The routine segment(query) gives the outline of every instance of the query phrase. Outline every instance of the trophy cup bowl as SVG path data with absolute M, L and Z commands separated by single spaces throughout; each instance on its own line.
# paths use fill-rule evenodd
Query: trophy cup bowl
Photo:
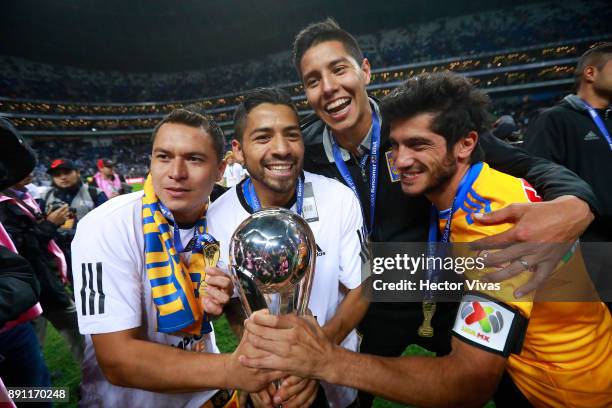
M 233 276 L 246 315 L 250 316 L 255 311 L 266 308 L 274 315 L 296 313 L 300 315 L 306 312 L 315 269 L 316 245 L 312 231 L 304 219 L 298 215 L 283 208 L 265 208 L 254 213 L 238 226 L 231 239 L 229 246 L 230 270 Z

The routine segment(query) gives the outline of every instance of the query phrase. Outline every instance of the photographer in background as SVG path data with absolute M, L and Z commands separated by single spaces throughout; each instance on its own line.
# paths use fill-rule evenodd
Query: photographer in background
M 81 180 L 79 171 L 75 163 L 67 159 L 56 159 L 50 165 L 47 171 L 52 178 L 52 186 L 41 194 L 40 208 L 49 216 L 59 209 L 66 209 L 68 216 L 63 224 L 59 227 L 56 241 L 65 255 L 66 259 L 70 259 L 70 246 L 76 230 L 77 223 L 90 211 L 107 201 L 107 197 L 105 193 L 96 187 L 88 185 Z M 72 282 L 72 274 L 70 262 L 68 262 L 68 277 Z
M 121 175 L 115 172 L 115 163 L 110 159 L 106 158 L 102 158 L 97 161 L 97 167 L 99 171 L 93 176 L 90 184 L 102 190 L 109 200 L 119 195 L 128 193 L 132 191 L 132 189 L 130 185 L 126 183 L 125 178 Z

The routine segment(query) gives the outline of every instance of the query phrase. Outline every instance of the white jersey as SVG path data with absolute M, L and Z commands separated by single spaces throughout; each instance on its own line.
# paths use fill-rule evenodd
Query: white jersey
M 238 162 L 231 165 L 227 165 L 224 173 L 224 177 L 226 180 L 226 187 L 232 187 L 237 184 L 244 178 L 245 172 L 242 166 Z
M 316 241 L 317 247 L 316 269 L 309 304 L 309 308 L 321 326 L 334 316 L 343 298 L 339 285 L 340 283 L 350 290 L 359 287 L 362 281 L 361 277 L 363 236 L 362 231 L 363 223 L 360 205 L 352 191 L 342 184 L 330 178 L 305 172 L 304 218 L 308 220 Z M 252 210 L 247 203 L 242 192 L 242 182 L 216 200 L 209 208 L 207 217 L 209 233 L 220 242 L 221 260 L 225 265 L 229 265 L 229 241 L 237 226 L 251 214 Z M 344 408 L 355 400 L 358 391 L 349 388 L 322 383 L 331 407 Z M 343 342 L 342 346 L 352 351 L 358 351 L 358 337 L 354 329 Z M 295 203 L 291 210 L 296 211 Z
M 116 386 L 109 383 L 98 366 L 91 339 L 92 334 L 115 332 L 143 326 L 146 340 L 187 350 L 205 350 L 212 353 L 219 353 L 213 333 L 198 337 L 187 335 L 183 337 L 156 332 L 156 312 L 151 295 L 151 288 L 145 272 L 144 257 L 144 240 L 141 210 L 142 191 L 116 197 L 89 213 L 79 222 L 72 246 L 72 260 L 74 280 L 74 291 L 80 331 L 86 337 L 86 348 L 82 367 L 81 404 L 85 406 L 108 407 L 124 406 L 129 407 L 201 407 L 217 390 L 192 393 L 168 394 Z M 193 230 L 181 230 L 181 237 L 185 245 L 193 236 Z M 173 375 L 170 369 L 168 375 Z

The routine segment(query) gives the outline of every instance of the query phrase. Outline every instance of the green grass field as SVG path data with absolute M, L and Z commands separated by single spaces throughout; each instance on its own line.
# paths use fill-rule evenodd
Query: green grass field
M 134 192 L 139 191 L 143 189 L 143 184 L 141 183 L 133 183 L 135 184 L 131 184 L 131 185 L 133 189 L 132 191 Z
M 78 386 L 80 382 L 80 372 L 79 368 L 72 358 L 68 348 L 61 337 L 50 324 L 48 328 L 46 341 L 44 347 L 44 353 L 50 372 L 61 372 L 61 375 L 53 379 L 53 386 L 60 387 L 68 387 L 70 392 L 70 403 L 61 403 L 55 405 L 58 407 L 75 407 L 78 399 L 77 394 Z M 222 352 L 229 352 L 233 351 L 237 344 L 236 339 L 224 317 L 214 323 L 215 332 L 218 346 Z M 398 404 L 377 398 L 374 404 L 374 408 L 392 408 L 405 407 L 405 405 Z M 423 355 L 428 353 L 417 346 L 412 346 L 407 349 L 405 354 L 416 355 Z

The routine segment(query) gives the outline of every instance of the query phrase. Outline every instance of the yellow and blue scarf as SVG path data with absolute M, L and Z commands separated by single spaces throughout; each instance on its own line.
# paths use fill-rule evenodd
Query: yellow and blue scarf
M 144 195 L 142 201 L 142 209 L 144 240 L 145 266 L 148 280 L 151 286 L 152 298 L 157 310 L 157 331 L 165 333 L 181 332 L 196 335 L 206 334 L 212 331 L 211 325 L 207 320 L 204 313 L 199 290 L 205 278 L 205 262 L 202 245 L 202 241 L 215 240 L 206 232 L 206 211 L 208 204 L 204 206 L 202 214 L 196 223 L 195 242 L 191 242 L 189 246 L 192 252 L 188 266 L 182 261 L 174 243 L 174 239 L 168 219 L 174 223 L 171 214 L 158 199 L 155 193 L 150 174 L 144 183 Z M 179 234 L 178 227 L 173 234 Z

